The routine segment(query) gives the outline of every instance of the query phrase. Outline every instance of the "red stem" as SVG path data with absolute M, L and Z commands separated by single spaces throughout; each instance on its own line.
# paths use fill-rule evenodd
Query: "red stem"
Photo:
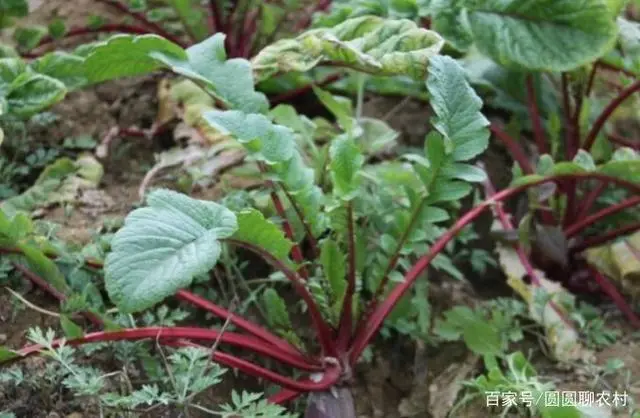
M 221 32 L 226 32 L 226 28 L 224 26 L 222 22 L 222 13 L 220 9 L 217 4 L 218 0 L 210 0 L 209 4 L 210 6 L 210 25 L 212 33 Z
M 291 194 L 282 186 L 282 189 L 301 222 L 305 230 L 306 236 L 309 242 L 310 248 L 311 246 L 312 257 L 316 258 L 320 256 L 319 248 L 316 240 L 312 232 L 311 228 L 309 224 L 306 220 L 304 214 L 295 200 Z
M 608 184 L 607 182 L 601 182 L 597 188 L 593 189 L 589 195 L 586 198 L 582 204 L 582 208 L 580 212 L 576 215 L 576 219 L 581 219 L 587 216 L 597 199 L 605 190 Z
M 353 205 L 351 201 L 347 204 L 348 254 L 348 264 L 347 285 L 341 311 L 337 345 L 339 351 L 344 351 L 348 346 L 352 336 L 353 324 L 353 298 L 356 286 L 356 252 L 354 224 Z
M 531 165 L 526 154 L 520 144 L 503 130 L 499 128 L 493 123 L 489 127 L 492 134 L 500 140 L 507 148 L 511 155 L 521 167 L 522 171 L 526 174 L 530 174 L 534 173 L 533 167 Z
M 304 263 L 304 257 L 300 248 L 294 238 L 293 230 L 286 216 L 285 210 L 281 200 L 275 191 L 271 191 L 270 195 L 275 207 L 276 211 L 282 220 L 282 227 L 286 236 L 293 244 L 291 251 L 292 257 L 297 264 L 299 265 L 298 272 L 304 280 L 308 280 L 308 273 Z
M 184 48 L 187 46 L 183 41 L 170 33 L 161 26 L 160 25 L 150 21 L 141 13 L 135 12 L 129 9 L 127 6 L 116 0 L 96 0 L 110 6 L 129 16 L 148 27 L 155 33 L 177 44 Z
M 91 333 L 81 338 L 69 340 L 61 339 L 53 341 L 53 347 L 57 347 L 62 344 L 69 345 L 78 345 L 90 343 L 109 341 L 132 341 L 153 338 L 173 346 L 193 346 L 193 344 L 179 341 L 163 341 L 186 337 L 214 341 L 219 338 L 223 341 L 230 339 L 239 344 L 242 339 L 236 339 L 236 336 L 224 337 L 226 333 L 219 333 L 218 331 L 193 328 L 141 328 L 120 331 Z M 226 366 L 238 369 L 247 374 L 268 380 L 284 387 L 303 392 L 312 391 L 322 391 L 333 385 L 340 378 L 341 368 L 335 363 L 331 363 L 331 367 L 325 370 L 325 379 L 321 382 L 297 381 L 280 375 L 274 372 L 232 355 L 215 351 L 212 355 L 213 360 Z M 41 351 L 43 347 L 39 345 L 30 345 L 18 351 L 21 356 L 33 355 Z
M 336 350 L 331 331 L 328 325 L 323 319 L 319 309 L 315 301 L 306 287 L 302 278 L 294 271 L 289 268 L 281 261 L 275 258 L 268 252 L 259 247 L 247 242 L 231 239 L 226 240 L 231 244 L 236 245 L 251 251 L 258 255 L 275 268 L 283 273 L 288 280 L 290 280 L 299 297 L 302 298 L 306 305 L 313 325 L 318 335 L 319 342 L 325 354 L 332 357 L 336 355 Z
M 598 61 L 597 60 L 596 65 L 602 68 L 607 70 L 619 72 L 633 78 L 638 78 L 637 74 L 636 74 L 631 71 L 624 68 L 618 67 L 614 65 L 607 63 L 603 61 Z
M 565 159 L 568 161 L 572 160 L 580 145 L 575 144 L 575 134 L 571 109 L 570 104 L 570 99 L 567 73 L 562 73 L 561 77 L 563 109 L 565 118 L 566 133 L 565 142 Z M 577 108 L 575 112 L 580 112 Z
M 634 93 L 640 90 L 640 79 L 633 83 L 633 84 L 621 91 L 617 97 L 609 103 L 607 107 L 602 112 L 592 127 L 585 142 L 584 149 L 589 152 L 598 135 L 606 122 L 617 108 L 629 97 Z
M 265 183 L 272 189 L 270 196 L 275 208 L 276 212 L 282 221 L 282 227 L 286 237 L 293 243 L 291 251 L 292 258 L 299 266 L 298 272 L 306 281 L 308 278 L 308 273 L 304 264 L 304 256 L 298 244 L 295 239 L 292 227 L 288 220 L 284 207 L 280 198 L 277 193 L 275 183 L 269 180 Z M 268 172 L 265 164 L 259 161 L 258 166 L 262 174 Z
M 296 33 L 301 31 L 307 28 L 311 23 L 313 14 L 317 12 L 327 10 L 331 4 L 331 0 L 319 0 L 316 4 L 311 6 L 306 10 L 302 13 L 293 29 L 293 32 Z
M 549 154 L 548 144 L 546 139 L 541 117 L 539 112 L 535 90 L 533 83 L 533 77 L 530 73 L 526 78 L 526 85 L 528 108 L 530 117 L 532 124 L 535 140 L 540 154 Z
M 313 86 L 323 87 L 336 81 L 344 77 L 345 74 L 341 73 L 336 73 L 338 74 L 333 74 L 320 81 L 317 83 L 311 83 L 306 85 L 286 92 L 275 97 L 270 100 L 272 106 L 289 100 L 300 95 L 304 94 L 309 91 L 311 91 Z
M 586 240 L 572 249 L 575 252 L 581 252 L 589 248 L 599 246 L 625 235 L 630 234 L 640 229 L 640 222 L 635 223 L 620 227 L 606 233 Z
M 176 294 L 176 298 L 192 304 L 200 308 L 208 311 L 220 318 L 229 318 L 230 323 L 250 333 L 254 336 L 272 345 L 283 352 L 293 356 L 300 356 L 301 352 L 284 340 L 272 334 L 263 328 L 203 298 L 185 290 L 179 290 Z
M 570 103 L 569 85 L 567 73 L 562 73 L 561 78 L 563 102 L 563 107 L 565 118 L 566 133 L 565 142 L 565 159 L 568 161 L 572 160 L 577 153 L 580 146 L 579 141 L 579 135 L 576 130 L 577 120 L 572 115 Z M 574 217 L 576 201 L 576 187 L 575 182 L 569 182 L 565 183 L 565 187 L 567 198 L 567 203 L 564 215 L 563 224 L 565 226 L 574 221 Z M 575 112 L 579 114 L 579 108 L 577 104 Z
M 627 208 L 640 204 L 640 194 L 615 205 L 606 208 L 590 216 L 580 219 L 565 229 L 565 235 L 569 238 L 575 235 L 583 229 L 603 218 L 621 211 Z
M 590 95 L 593 88 L 598 67 L 598 62 L 597 62 L 593 64 L 593 65 L 589 76 L 585 93 L 586 98 Z
M 130 329 L 119 331 L 106 331 L 89 334 L 77 340 L 80 343 L 84 343 L 153 338 L 163 341 L 171 339 L 182 339 L 212 341 L 218 340 L 223 343 L 249 350 L 261 355 L 266 356 L 295 368 L 306 371 L 315 372 L 323 370 L 322 366 L 308 362 L 306 358 L 300 355 L 294 356 L 253 337 L 243 335 L 228 331 L 222 332 L 217 330 L 191 327 L 144 327 L 142 328 Z M 29 355 L 42 350 L 41 346 L 33 345 L 19 351 L 23 355 Z
M 65 301 L 68 297 L 66 295 L 56 289 L 39 276 L 32 272 L 28 269 L 18 263 L 13 263 L 14 268 L 20 272 L 25 277 L 34 284 L 61 302 Z M 101 318 L 93 313 L 89 312 L 82 312 L 81 314 L 96 326 L 104 326 L 103 322 Z
M 504 200 L 532 187 L 549 182 L 557 182 L 569 179 L 598 179 L 613 182 L 640 194 L 640 185 L 618 178 L 596 173 L 586 173 L 584 174 L 562 174 L 542 179 L 523 185 L 503 190 L 473 208 L 464 215 L 443 235 L 431 247 L 429 252 L 421 257 L 405 275 L 404 281 L 394 287 L 384 302 L 375 308 L 371 316 L 367 318 L 367 323 L 357 327 L 361 330 L 355 336 L 349 356 L 350 365 L 354 365 L 370 341 L 376 334 L 386 318 L 406 292 L 429 265 L 430 263 L 462 229 L 472 222 L 487 209 L 493 206 L 497 202 Z
M 589 266 L 590 271 L 602 289 L 612 300 L 620 310 L 624 313 L 635 328 L 640 328 L 640 320 L 633 310 L 626 302 L 624 298 L 613 284 L 593 266 Z
M 631 148 L 635 150 L 640 150 L 640 141 L 634 141 L 626 139 L 615 133 L 612 133 L 607 135 L 609 140 L 614 143 L 618 145 L 623 147 L 627 147 Z

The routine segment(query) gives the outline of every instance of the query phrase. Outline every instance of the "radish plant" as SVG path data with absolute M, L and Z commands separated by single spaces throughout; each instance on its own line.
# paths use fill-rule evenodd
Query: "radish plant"
M 140 313 L 173 296 L 233 324 L 234 330 L 187 327 L 148 327 L 99 331 L 63 341 L 70 346 L 97 342 L 154 339 L 163 346 L 208 348 L 214 340 L 221 343 L 211 354 L 212 361 L 279 385 L 282 390 L 269 399 L 279 404 L 310 393 L 307 416 L 356 416 L 350 389 L 353 379 L 353 369 L 386 320 L 402 305 L 412 285 L 425 286 L 428 268 L 447 269 L 444 253 L 448 244 L 486 210 L 493 209 L 506 230 L 513 228 L 500 203 L 529 190 L 538 197 L 548 184 L 562 185 L 601 181 L 636 194 L 640 193 L 640 160 L 634 150 L 622 147 L 599 165 L 577 152 L 572 161 L 550 164 L 538 173 L 525 170 L 510 188 L 495 192 L 483 169 L 471 163 L 489 146 L 490 123 L 481 113 L 482 101 L 467 82 L 465 70 L 455 59 L 441 55 L 442 37 L 407 20 L 387 20 L 369 15 L 344 21 L 335 27 L 312 29 L 292 39 L 281 40 L 261 50 L 250 62 L 239 58 L 227 59 L 224 35 L 218 34 L 185 50 L 179 44 L 155 35 L 119 35 L 86 48 L 82 66 L 90 83 L 167 69 L 193 80 L 213 98 L 217 107 L 201 115 L 212 129 L 237 141 L 260 170 L 278 216 L 272 220 L 254 208 L 231 209 L 215 202 L 198 200 L 170 190 L 159 189 L 148 194 L 146 206 L 132 211 L 113 239 L 103 267 L 106 292 L 121 313 Z M 364 131 L 360 114 L 338 121 L 343 131 L 330 140 L 326 164 L 311 168 L 292 129 L 276 122 L 266 97 L 255 89 L 256 83 L 282 73 L 309 71 L 322 64 L 355 71 L 361 93 L 369 76 L 407 76 L 424 83 L 433 112 L 432 129 L 419 153 L 403 153 L 394 161 L 366 167 L 361 137 Z M 231 248 L 252 252 L 291 284 L 291 289 L 304 306 L 304 315 L 291 319 L 290 310 L 275 288 L 264 293 L 272 312 L 270 330 L 187 290 L 195 279 L 218 265 L 221 254 Z M 21 265 L 23 274 L 65 299 L 65 283 L 46 256 L 56 257 L 27 239 L 21 214 L 0 217 L 3 252 L 24 253 L 37 266 L 48 266 L 35 273 Z M 562 54 L 551 48 L 544 61 L 567 71 L 603 54 L 616 33 L 598 30 L 593 36 L 594 45 L 566 57 L 571 63 L 556 64 Z M 283 374 L 229 351 L 232 346 L 299 371 L 302 377 Z M 477 183 L 484 183 L 488 198 L 461 216 L 454 215 L 458 202 L 471 194 Z M 539 273 L 532 267 L 527 254 L 518 245 L 517 256 L 534 284 Z M 40 352 L 41 346 L 30 346 L 18 351 L 3 350 L 5 361 Z M 514 42 L 536 41 L 537 27 L 522 25 Z M 524 49 L 495 41 L 498 55 L 507 57 Z M 569 23 L 591 16 L 577 13 L 568 2 L 563 2 Z M 614 19 L 598 0 L 589 0 L 595 11 L 604 13 L 612 29 Z M 110 326 L 99 312 L 86 313 L 98 325 Z M 462 14 L 476 17 L 475 23 L 487 23 L 475 8 Z M 344 103 L 317 92 L 324 102 L 337 107 Z M 507 12 L 497 15 L 502 26 L 512 21 Z M 584 228 L 601 219 L 603 215 L 583 219 Z M 103 268 L 101 260 L 87 260 L 95 268 Z M 548 1 L 528 2 L 542 8 Z M 61 339 L 50 344 L 53 348 L 63 343 Z M 632 206 L 626 202 L 616 209 Z

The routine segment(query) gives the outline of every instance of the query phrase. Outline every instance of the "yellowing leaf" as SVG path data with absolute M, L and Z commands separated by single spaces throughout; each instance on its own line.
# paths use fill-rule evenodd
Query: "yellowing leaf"
M 498 244 L 497 251 L 501 268 L 507 276 L 507 284 L 527 302 L 531 318 L 545 328 L 548 343 L 557 359 L 563 361 L 582 360 L 592 355 L 580 343 L 578 333 L 572 324 L 568 323 L 574 300 L 573 296 L 560 285 L 547 279 L 542 271 L 534 269 L 534 273 L 540 282 L 539 286 L 525 283 L 524 277 L 528 274 L 515 249 Z
M 588 262 L 610 278 L 618 282 L 624 290 L 636 298 L 640 295 L 640 232 L 635 233 L 614 243 L 588 249 L 585 253 Z
M 435 32 L 417 27 L 415 23 L 409 20 L 395 20 L 372 16 L 363 16 L 347 20 L 331 28 L 312 29 L 293 39 L 281 40 L 263 49 L 251 62 L 258 82 L 279 73 L 308 71 L 318 65 L 325 63 L 352 68 L 356 70 L 376 75 L 407 75 L 417 79 L 423 79 L 426 75 L 429 59 L 440 51 L 445 41 Z

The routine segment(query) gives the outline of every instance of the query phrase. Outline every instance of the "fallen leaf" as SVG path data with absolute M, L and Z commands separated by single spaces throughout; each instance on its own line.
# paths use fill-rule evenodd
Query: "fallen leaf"
M 545 329 L 547 341 L 555 357 L 560 361 L 584 360 L 592 357 L 593 353 L 583 347 L 579 340 L 579 335 L 573 324 L 569 322 L 571 310 L 575 309 L 575 297 L 558 283 L 548 280 L 542 271 L 535 269 L 533 271 L 539 281 L 539 285 L 528 284 L 523 280 L 528 274 L 515 249 L 498 244 L 497 251 L 501 268 L 507 276 L 507 284 L 527 302 L 531 318 Z
M 629 294 L 636 300 L 640 295 L 640 231 L 639 231 L 623 239 L 619 240 L 614 243 L 587 249 L 584 254 L 588 262 L 611 279 L 619 283 L 625 292 Z

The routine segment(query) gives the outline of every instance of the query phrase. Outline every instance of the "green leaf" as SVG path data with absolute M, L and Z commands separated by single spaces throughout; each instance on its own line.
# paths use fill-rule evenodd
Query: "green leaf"
M 178 60 L 186 59 L 186 52 L 179 46 L 157 35 L 144 35 L 140 36 L 126 35 L 115 35 L 107 40 L 92 46 L 91 51 L 86 58 L 84 68 L 87 78 L 92 82 L 101 82 L 126 77 L 144 75 L 164 67 L 163 63 L 152 56 L 154 54 L 166 57 L 174 57 Z
M 347 282 L 345 278 L 346 272 L 346 267 L 345 254 L 341 250 L 338 244 L 329 238 L 322 242 L 320 259 L 327 282 L 328 281 L 334 303 L 341 303 L 345 294 Z
M 504 66 L 535 71 L 569 71 L 593 61 L 607 52 L 615 43 L 617 36 L 617 26 L 604 0 L 536 0 L 524 2 L 520 0 L 470 0 L 465 3 L 469 30 L 479 50 Z
M 265 250 L 279 260 L 287 260 L 293 244 L 290 240 L 285 237 L 283 230 L 272 222 L 264 218 L 263 214 L 260 211 L 253 209 L 248 210 L 237 213 L 237 220 L 238 228 L 231 238 L 240 241 L 252 244 Z
M 580 149 L 574 157 L 573 162 L 578 165 L 582 168 L 587 171 L 596 171 L 596 165 L 592 157 L 587 151 Z
M 255 91 L 253 75 L 251 71 L 251 64 L 245 59 L 236 58 L 227 60 L 225 49 L 225 34 L 218 33 L 198 44 L 194 45 L 187 49 L 185 57 L 154 52 L 149 54 L 168 66 L 172 71 L 190 78 L 197 82 L 201 82 L 209 93 L 224 103 L 230 108 L 241 110 L 248 113 L 267 113 L 269 105 L 265 95 Z
M 1 346 L 0 347 L 0 363 L 2 363 L 15 358 L 19 357 L 19 353 L 8 348 Z
M 75 55 L 60 51 L 56 51 L 45 55 L 33 61 L 30 65 L 33 70 L 39 73 L 56 79 L 64 83 L 69 90 L 76 89 L 86 83 L 86 79 L 83 67 L 84 63 L 84 59 Z
M 29 27 L 20 27 L 15 29 L 14 34 L 14 39 L 21 49 L 30 50 L 37 46 L 41 40 L 45 37 L 48 31 L 46 27 L 40 26 L 31 26 Z
M 82 338 L 84 334 L 82 328 L 78 325 L 72 321 L 65 315 L 60 315 L 60 325 L 64 332 L 66 338 L 71 339 Z
M 264 95 L 255 91 L 253 78 L 249 62 L 239 58 L 227 60 L 224 45 L 225 34 L 219 33 L 185 50 L 179 46 L 157 35 L 134 36 L 130 35 L 116 35 L 106 41 L 93 46 L 85 61 L 85 74 L 91 82 L 99 82 L 124 77 L 146 74 L 164 67 L 189 78 L 201 85 L 211 95 L 228 107 L 242 110 L 246 112 L 265 113 L 268 109 L 268 103 Z
M 430 102 L 436 116 L 432 122 L 434 127 L 445 139 L 445 144 L 451 144 L 452 159 L 457 162 L 469 160 L 483 152 L 488 146 L 489 132 L 488 128 L 489 122 L 481 113 L 482 101 L 467 82 L 463 68 L 452 58 L 444 56 L 437 56 L 432 58 L 429 69 L 429 74 L 426 84 L 431 98 Z
M 262 50 L 252 61 L 253 69 L 259 82 L 280 73 L 295 72 L 306 72 L 319 65 L 327 63 L 334 65 L 347 67 L 374 75 L 405 75 L 418 79 L 424 78 L 429 59 L 440 51 L 443 45 L 443 39 L 435 32 L 419 28 L 416 24 L 408 20 L 394 20 L 371 16 L 363 16 L 347 20 L 331 28 L 312 29 L 293 39 L 280 40 Z
M 346 136 L 342 136 L 333 140 L 329 150 L 331 161 L 329 166 L 335 194 L 339 197 L 345 200 L 350 200 L 358 190 L 359 184 L 359 172 L 362 167 L 364 162 L 364 158 L 354 140 Z
M 0 15 L 6 14 L 7 16 L 23 17 L 27 16 L 29 11 L 29 6 L 26 0 L 0 0 Z
M 247 114 L 240 111 L 214 111 L 206 111 L 203 116 L 210 125 L 222 133 L 231 135 L 256 155 L 257 158 L 269 164 L 281 163 L 291 159 L 294 151 L 295 138 L 292 130 L 283 126 L 274 124 L 265 116 L 258 114 Z
M 353 111 L 351 100 L 342 97 L 334 96 L 327 91 L 312 85 L 313 90 L 315 94 L 322 103 L 336 118 L 339 124 L 345 131 L 350 132 L 353 126 L 353 117 L 352 119 Z
M 69 294 L 70 289 L 63 275 L 55 263 L 50 259 L 37 247 L 24 243 L 17 243 L 17 246 L 25 257 L 27 261 L 28 266 L 32 271 L 54 287 L 55 289 L 64 294 Z
M 267 288 L 263 294 L 263 300 L 267 313 L 267 317 L 269 324 L 273 327 L 290 330 L 292 326 L 285 302 L 273 288 Z
M 465 51 L 473 44 L 473 39 L 471 34 L 468 29 L 464 14 L 462 12 L 464 0 L 433 0 L 432 4 L 433 22 L 432 20 L 433 29 L 444 37 L 449 44 L 459 51 Z
M 126 218 L 124 227 L 116 233 L 111 243 L 112 252 L 106 257 L 105 270 L 105 284 L 111 299 L 123 312 L 136 312 L 150 307 L 192 283 L 194 277 L 206 273 L 217 263 L 221 250 L 220 240 L 231 236 L 237 229 L 236 217 L 231 211 L 213 202 L 197 200 L 173 191 L 161 189 L 153 192 L 148 196 L 148 206 L 133 211 Z
M 497 355 L 501 353 L 502 349 L 502 343 L 498 331 L 488 323 L 480 318 L 475 316 L 465 322 L 462 335 L 465 343 L 470 350 L 481 355 Z
M 67 30 L 66 25 L 62 19 L 56 18 L 51 21 L 48 26 L 48 31 L 50 36 L 54 39 L 58 39 L 62 38 L 65 34 Z
M 192 34 L 196 40 L 201 40 L 207 37 L 209 32 L 206 25 L 205 16 L 200 5 L 197 1 L 191 0 L 168 0 L 169 5 L 175 10 L 180 20 L 183 24 L 188 33 Z
M 42 75 L 24 73 L 17 78 L 11 83 L 10 91 L 6 98 L 10 111 L 15 114 L 22 116 L 29 116 L 39 112 L 63 99 L 66 94 L 66 88 L 63 83 L 53 78 Z

